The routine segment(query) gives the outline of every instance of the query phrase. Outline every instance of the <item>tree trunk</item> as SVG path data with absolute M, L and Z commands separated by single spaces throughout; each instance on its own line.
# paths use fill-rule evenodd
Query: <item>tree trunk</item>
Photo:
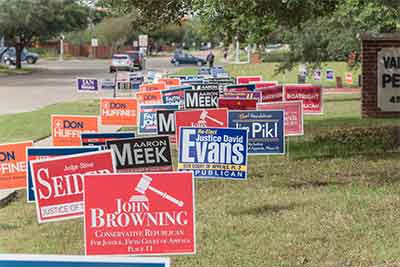
M 23 51 L 23 46 L 19 43 L 17 43 L 16 46 L 16 69 L 20 69 L 22 68 L 21 59 L 22 49 Z

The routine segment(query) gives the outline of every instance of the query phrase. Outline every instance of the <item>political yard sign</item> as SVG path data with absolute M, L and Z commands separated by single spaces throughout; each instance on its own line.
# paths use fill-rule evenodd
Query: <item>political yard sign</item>
M 155 137 L 149 137 L 107 141 L 107 147 L 112 150 L 115 156 L 116 164 L 116 168 L 118 172 L 137 172 L 160 171 L 172 171 L 172 161 L 169 137 L 167 136 L 157 136 Z
M 193 89 L 198 90 L 220 90 L 220 86 L 221 87 L 218 83 L 196 83 L 192 84 Z
M 31 161 L 30 164 L 36 199 L 37 217 L 39 223 L 64 220 L 83 216 L 83 193 L 84 175 L 91 174 L 106 174 L 115 173 L 112 151 L 100 151 L 53 158 L 35 161 Z
M 162 102 L 162 100 L 161 91 L 151 91 L 149 92 L 138 92 L 136 93 L 137 103 L 140 104 L 161 104 Z
M 218 104 L 220 108 L 226 108 L 230 110 L 256 110 L 256 106 L 258 101 L 257 99 L 242 99 L 228 98 L 222 97 L 224 98 L 219 98 L 219 100 Z
M 276 111 L 229 111 L 229 128 L 244 128 L 249 130 L 248 141 L 248 154 L 259 155 L 284 154 L 285 152 L 284 118 L 284 112 L 275 110 Z
M 248 129 L 218 128 L 200 128 L 180 127 L 180 134 L 178 164 L 178 170 L 185 171 L 193 171 L 194 178 L 213 178 L 226 179 L 243 180 L 247 179 Z
M 114 133 L 83 133 L 81 134 L 82 146 L 99 146 L 103 148 L 107 147 L 106 146 L 106 141 L 132 138 L 136 137 L 134 132 L 116 132 Z
M 0 144 L 0 189 L 21 189 L 26 187 L 27 164 L 26 163 L 27 158 L 26 155 L 26 149 L 34 144 L 32 141 L 28 141 L 24 142 L 7 144 Z
M 157 135 L 168 135 L 170 138 L 171 143 L 176 143 L 176 131 L 175 112 L 177 111 L 171 110 L 158 110 L 156 114 L 157 120 Z
M 260 88 L 256 89 L 257 91 L 262 93 L 262 101 L 260 102 L 279 102 L 283 101 L 283 86 L 281 85 L 276 85 L 274 86 L 269 86 L 264 88 Z
M 99 91 L 100 85 L 98 80 L 97 79 L 89 78 L 77 78 L 76 80 L 76 84 L 78 92 L 95 92 Z
M 377 73 L 378 77 L 377 94 L 377 106 L 384 112 L 396 112 L 400 111 L 400 48 L 383 48 L 378 52 Z
M 218 106 L 219 90 L 188 90 L 186 91 L 185 92 L 185 109 L 198 109 L 217 108 Z
M 271 86 L 277 86 L 278 84 L 278 82 L 276 81 L 258 81 L 253 83 L 256 85 L 256 89 L 261 88 L 263 88 Z
M 134 257 L 129 258 L 115 257 L 110 258 L 102 257 L 91 258 L 82 256 L 60 256 L 38 255 L 28 255 L 4 254 L 0 256 L 0 266 L 5 267 L 74 267 L 125 267 L 170 267 L 170 261 L 168 258 Z
M 42 160 L 57 157 L 85 153 L 100 151 L 101 147 L 97 146 L 93 146 L 89 147 L 28 147 L 26 151 L 27 155 L 27 163 L 28 169 L 26 178 L 27 188 L 27 202 L 35 202 L 35 195 L 32 176 L 32 172 L 29 166 L 31 161 Z
M 262 76 L 238 76 L 236 79 L 236 83 L 239 84 L 248 84 L 250 83 L 262 81 Z
M 193 177 L 191 172 L 166 172 L 164 173 L 114 174 L 106 175 L 85 175 L 85 188 L 84 192 L 85 204 L 85 245 L 86 255 L 149 255 L 172 254 L 195 254 L 195 225 Z
M 256 102 L 261 102 L 262 98 L 262 92 L 260 91 L 246 91 L 238 92 L 232 91 L 234 92 L 225 92 L 224 94 L 224 98 L 241 99 L 255 99 L 258 101 Z
M 188 127 L 209 128 L 226 128 L 228 125 L 228 110 L 226 109 L 219 108 L 217 109 L 189 110 L 181 111 L 176 111 L 175 115 L 176 131 L 176 141 L 179 145 L 179 128 L 184 126 Z
M 178 105 L 182 109 L 184 108 L 185 98 L 185 93 L 184 95 L 185 90 L 190 90 L 193 88 L 190 86 L 179 86 L 177 87 L 172 87 L 166 90 L 161 91 L 162 100 L 163 104 L 169 104 Z
M 136 126 L 137 120 L 137 103 L 136 99 L 130 98 L 110 98 L 104 99 L 106 98 L 100 100 L 101 124 L 104 125 L 109 125 Z
M 256 89 L 256 85 L 254 84 L 237 84 L 235 85 L 226 85 L 224 91 L 225 92 L 233 92 L 254 91 Z
M 322 89 L 320 85 L 315 85 L 305 84 L 301 85 L 293 84 L 291 85 L 285 85 L 284 92 L 284 99 L 287 101 L 303 101 L 303 108 L 304 114 L 317 114 L 315 115 L 323 114 L 323 96 Z
M 304 135 L 303 109 L 302 101 L 292 101 L 288 102 L 264 103 L 257 103 L 257 110 L 284 110 L 284 114 L 285 120 L 284 119 L 285 132 L 285 136 L 300 136 Z
M 151 104 L 147 105 L 140 105 L 140 110 L 138 126 L 138 133 L 141 134 L 146 135 L 157 134 L 157 111 L 164 110 L 178 110 L 179 106 L 177 105 L 165 104 Z
M 80 136 L 82 132 L 98 132 L 98 116 L 86 116 L 64 115 L 51 115 L 52 142 L 54 146 L 80 146 L 81 141 Z

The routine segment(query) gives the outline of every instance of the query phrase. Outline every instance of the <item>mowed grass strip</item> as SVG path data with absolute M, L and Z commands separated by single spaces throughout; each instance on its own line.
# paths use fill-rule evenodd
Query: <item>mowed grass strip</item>
M 42 108 L 32 112 L 27 112 L 15 114 L 4 115 L 0 116 L 0 143 L 8 143 L 27 140 L 34 140 L 34 141 L 42 139 L 51 135 L 51 115 L 54 114 L 79 115 L 98 115 L 99 109 L 99 102 L 94 100 L 85 100 L 83 101 L 59 103 Z
M 174 256 L 172 267 L 249 266 L 311 266 L 382 266 L 386 263 L 398 263 L 400 231 L 400 153 L 395 149 L 389 153 L 367 145 L 356 149 L 349 144 L 346 150 L 351 153 L 343 154 L 339 153 L 343 147 L 332 144 L 321 147 L 313 143 L 314 137 L 339 129 L 356 127 L 367 128 L 400 125 L 400 119 L 360 119 L 360 95 L 334 95 L 325 97 L 325 113 L 321 116 L 305 116 L 305 137 L 289 138 L 289 156 L 258 156 L 249 158 L 249 179 L 245 181 L 196 180 L 197 256 Z M 81 219 L 38 225 L 34 205 L 25 203 L 25 192 L 21 191 L 16 201 L 0 210 L 0 253 L 78 254 L 84 254 L 83 224 Z M 87 112 L 92 111 L 89 104 Z
M 264 80 L 277 81 L 284 84 L 293 83 L 297 83 L 297 76 L 299 71 L 298 67 L 293 68 L 292 70 L 285 73 L 280 73 L 276 74 L 276 71 L 280 63 L 264 63 L 260 64 L 229 64 L 223 67 L 233 76 L 261 75 Z M 332 81 L 326 80 L 326 69 L 330 69 L 334 70 L 335 76 L 341 76 L 344 87 L 358 87 L 358 76 L 360 73 L 360 69 L 349 69 L 347 63 L 343 62 L 325 62 L 321 68 L 321 81 L 314 81 L 312 72 L 308 73 L 307 83 L 320 84 L 324 87 L 336 87 L 336 78 Z M 198 67 L 181 68 L 177 73 L 179 75 L 196 75 L 198 72 Z M 345 74 L 351 72 L 353 76 L 353 80 L 352 84 L 347 84 L 345 81 Z

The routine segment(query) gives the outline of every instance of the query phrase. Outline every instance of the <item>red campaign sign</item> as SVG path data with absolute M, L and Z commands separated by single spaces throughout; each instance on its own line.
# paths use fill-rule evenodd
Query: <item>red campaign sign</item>
M 277 86 L 272 86 L 261 88 L 255 89 L 258 91 L 262 92 L 262 101 L 260 102 L 279 102 L 283 101 L 283 86 L 281 85 L 275 85 Z
M 220 108 L 226 108 L 230 110 L 256 110 L 257 100 L 258 99 L 241 99 L 223 98 L 219 98 L 219 102 L 218 103 Z
M 195 225 L 193 177 L 191 172 L 165 172 L 163 173 L 144 173 L 97 175 L 85 175 L 85 188 L 84 192 L 85 206 L 85 247 L 86 255 L 144 255 L 167 254 L 195 254 Z
M 248 92 L 249 90 L 249 88 L 245 85 L 242 87 L 240 87 L 240 84 L 230 87 L 226 87 L 224 90 L 224 94 L 226 92 Z
M 250 83 L 262 81 L 262 76 L 238 76 L 236 79 L 237 82 L 235 83 L 240 84 L 248 84 Z
M 292 102 L 262 103 L 257 103 L 257 110 L 283 110 L 285 118 L 284 119 L 285 132 L 285 136 L 299 136 L 304 135 L 303 109 L 302 101 L 290 101 Z
M 256 89 L 261 88 L 263 88 L 273 86 L 277 86 L 278 84 L 278 82 L 276 81 L 257 81 L 259 82 L 254 82 L 255 86 L 256 84 Z
M 39 223 L 64 220 L 83 216 L 83 176 L 86 174 L 106 174 L 115 172 L 112 151 L 108 151 L 93 152 L 33 161 L 30 162 L 36 199 L 37 215 Z
M 306 85 L 308 84 L 300 85 L 295 84 L 293 85 L 285 85 L 284 90 L 284 97 L 286 101 L 296 101 L 303 100 L 303 108 L 304 114 L 323 114 L 323 100 L 322 89 L 320 85 Z
M 180 127 L 191 127 L 214 128 L 224 128 L 228 127 L 228 109 L 219 108 L 217 109 L 206 109 L 200 110 L 180 111 L 176 111 L 175 115 L 176 127 L 176 143 L 179 144 L 179 137 Z

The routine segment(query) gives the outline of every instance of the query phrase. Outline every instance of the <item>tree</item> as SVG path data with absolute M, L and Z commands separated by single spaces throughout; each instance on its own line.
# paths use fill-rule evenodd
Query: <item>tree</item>
M 372 0 L 368 1 L 356 0 L 344 0 L 330 13 L 312 20 L 310 19 L 302 23 L 297 27 L 291 27 L 287 31 L 280 29 L 282 41 L 289 44 L 291 49 L 284 63 L 280 66 L 280 70 L 289 69 L 293 68 L 298 62 L 306 63 L 313 68 L 320 66 L 323 61 L 346 61 L 352 55 L 357 55 L 355 65 L 360 62 L 361 44 L 359 38 L 359 34 L 365 32 L 395 32 L 400 22 L 400 14 L 399 3 L 391 0 Z
M 0 0 L 0 35 L 3 35 L 10 46 L 15 46 L 16 50 L 16 67 L 21 69 L 21 51 L 34 40 L 46 40 L 58 36 L 61 32 L 66 32 L 85 27 L 88 22 L 88 17 L 89 11 L 88 7 L 83 6 L 74 0 Z
M 138 14 L 137 18 L 132 22 L 135 29 L 137 29 L 144 33 L 149 33 L 152 31 L 156 30 L 165 25 L 172 23 L 180 23 L 183 17 L 191 13 L 191 0 L 119 0 L 99 0 L 96 5 L 110 10 L 112 15 L 119 16 L 133 13 Z

